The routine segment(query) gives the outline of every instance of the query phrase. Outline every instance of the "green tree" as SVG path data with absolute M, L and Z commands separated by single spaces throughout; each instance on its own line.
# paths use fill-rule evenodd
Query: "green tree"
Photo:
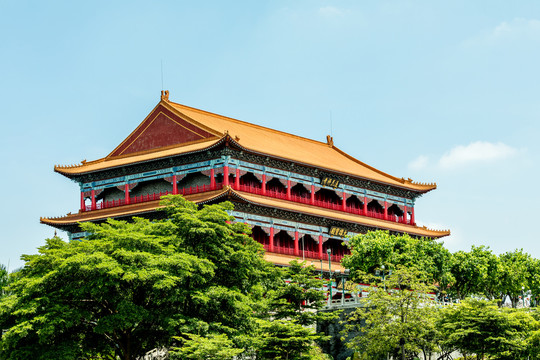
M 360 234 L 350 239 L 348 244 L 351 249 L 351 255 L 344 258 L 342 264 L 349 269 L 366 273 L 372 273 L 377 269 L 384 265 L 386 269 L 394 269 L 398 266 L 418 269 L 422 271 L 429 277 L 432 282 L 446 285 L 452 282 L 451 276 L 448 268 L 448 264 L 450 257 L 450 252 L 444 247 L 442 243 L 430 239 L 422 238 L 413 238 L 406 234 L 400 235 L 392 235 L 387 231 L 375 231 L 364 234 Z
M 316 343 L 321 339 L 320 334 L 317 334 L 313 329 L 305 327 L 291 320 L 261 320 L 259 323 L 260 328 L 258 336 L 257 353 L 257 359 L 280 360 L 311 360 L 326 359 L 327 357 L 321 353 Z
M 8 284 L 9 275 L 7 270 L 6 267 L 2 264 L 0 264 L 0 297 L 1 297 L 6 293 L 6 289 Z
M 338 313 L 323 313 L 317 311 L 323 308 L 326 304 L 325 298 L 326 294 L 322 291 L 323 285 L 323 280 L 316 276 L 317 272 L 314 266 L 306 266 L 304 261 L 303 263 L 294 260 L 290 262 L 290 266 L 283 269 L 282 277 L 279 285 L 271 295 L 271 300 L 269 308 L 272 318 L 280 320 L 293 319 L 297 323 L 304 326 L 312 325 L 318 321 L 325 320 L 336 317 Z
M 169 354 L 171 360 L 190 359 L 223 360 L 232 360 L 245 350 L 236 348 L 231 340 L 224 334 L 210 334 L 205 337 L 193 334 L 186 337 L 188 339 L 177 337 L 174 338 L 182 345 L 179 347 L 173 347 Z
M 362 299 L 362 306 L 353 312 L 345 324 L 345 334 L 359 333 L 360 335 L 353 337 L 347 345 L 371 358 L 385 357 L 390 353 L 394 358 L 405 359 L 423 351 L 428 354 L 436 350 L 429 339 L 435 336 L 431 333 L 435 330 L 433 319 L 433 302 L 428 299 L 428 294 L 434 290 L 433 286 L 426 285 L 422 279 L 426 277 L 416 269 L 408 269 L 399 265 L 394 272 L 386 279 L 387 291 L 384 290 L 381 282 L 371 282 L 373 286 L 367 297 Z
M 449 289 L 450 294 L 460 299 L 464 299 L 471 295 L 483 295 L 489 299 L 497 299 L 502 300 L 502 286 L 501 279 L 503 267 L 497 255 L 493 254 L 489 247 L 481 246 L 472 246 L 471 252 L 459 251 L 452 254 L 449 263 L 449 268 L 454 280 L 452 285 Z
M 524 290 L 529 290 L 530 287 L 528 281 L 530 278 L 530 270 L 533 263 L 533 260 L 529 254 L 524 253 L 522 249 L 517 249 L 511 252 L 507 252 L 499 256 L 502 265 L 501 282 L 501 290 L 504 295 L 509 297 L 514 308 L 516 307 Z
M 471 355 L 476 355 L 477 360 L 482 360 L 486 358 L 505 360 L 526 359 L 530 343 L 529 338 L 532 331 L 537 327 L 537 323 L 528 312 L 505 308 L 499 308 L 494 301 L 467 299 L 458 304 L 447 307 L 441 310 L 441 314 L 437 325 L 442 334 L 443 342 L 447 347 L 456 349 L 462 353 L 466 359 Z
M 110 220 L 102 225 L 87 223 L 80 225 L 92 235 L 83 241 L 65 242 L 58 238 L 49 239 L 36 255 L 24 255 L 25 265 L 16 275 L 8 288 L 10 294 L 0 300 L 0 328 L 8 329 L 0 343 L 0 354 L 6 359 L 69 359 L 114 354 L 124 360 L 134 359 L 151 349 L 170 345 L 173 334 L 189 340 L 194 335 L 225 334 L 235 343 L 249 342 L 244 335 L 256 330 L 254 318 L 264 292 L 264 283 L 273 272 L 273 267 L 262 258 L 263 248 L 249 237 L 249 227 L 239 223 L 230 223 L 233 219 L 227 213 L 233 206 L 229 203 L 207 206 L 202 209 L 180 197 L 171 197 L 165 201 L 169 220 L 152 222 L 135 218 L 132 223 Z

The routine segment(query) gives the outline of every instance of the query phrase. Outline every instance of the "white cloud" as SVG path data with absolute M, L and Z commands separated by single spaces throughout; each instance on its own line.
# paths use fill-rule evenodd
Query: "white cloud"
M 327 6 L 323 7 L 320 7 L 318 11 L 320 15 L 328 17 L 341 16 L 343 15 L 343 11 L 335 7 L 331 6 Z
M 493 45 L 498 43 L 507 41 L 514 42 L 520 40 L 539 41 L 540 37 L 540 20 L 519 18 L 515 18 L 510 21 L 504 21 L 502 22 L 494 28 L 484 32 L 465 41 L 464 45 L 468 46 L 487 45 Z
M 465 146 L 463 145 L 456 146 L 446 153 L 440 158 L 438 163 L 439 167 L 446 169 L 458 167 L 475 163 L 482 163 L 509 158 L 517 154 L 518 150 L 505 144 L 500 142 L 496 143 L 477 141 Z
M 428 164 L 429 159 L 427 156 L 421 155 L 414 160 L 410 162 L 409 163 L 408 165 L 409 169 L 416 170 L 420 170 L 426 168 Z

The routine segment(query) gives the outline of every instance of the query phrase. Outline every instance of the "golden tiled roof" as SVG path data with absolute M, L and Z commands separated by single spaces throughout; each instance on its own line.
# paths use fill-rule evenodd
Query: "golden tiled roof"
M 359 224 L 367 226 L 371 228 L 389 230 L 423 237 L 438 238 L 450 235 L 450 230 L 433 230 L 422 227 L 410 225 L 338 211 L 289 201 L 272 198 L 234 190 L 229 187 L 223 189 L 214 191 L 184 196 L 188 200 L 197 203 L 205 203 L 210 201 L 228 197 L 232 197 L 264 207 L 274 208 L 306 214 L 346 222 Z M 64 226 L 77 224 L 79 222 L 104 220 L 110 217 L 118 217 L 134 215 L 152 211 L 160 207 L 158 200 L 149 202 L 122 206 L 119 207 L 73 214 L 58 218 L 41 218 L 40 222 L 54 226 Z
M 409 179 L 398 178 L 385 173 L 364 163 L 345 153 L 333 144 L 333 140 L 329 137 L 326 143 L 309 139 L 253 124 L 175 103 L 163 99 L 156 107 L 162 106 L 188 122 L 217 136 L 193 142 L 153 150 L 121 156 L 111 156 L 98 160 L 71 166 L 55 166 L 55 171 L 68 176 L 75 175 L 148 161 L 165 157 L 203 150 L 214 145 L 228 135 L 235 143 L 249 151 L 281 159 L 292 162 L 360 178 L 366 179 L 423 193 L 436 188 L 436 184 L 428 184 L 416 183 Z

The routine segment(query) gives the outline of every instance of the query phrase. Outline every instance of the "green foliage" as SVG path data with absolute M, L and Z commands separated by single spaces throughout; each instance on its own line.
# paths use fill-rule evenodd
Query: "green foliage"
M 450 256 L 450 252 L 445 248 L 441 242 L 423 238 L 413 238 L 406 234 L 402 235 L 392 235 L 387 231 L 375 231 L 364 234 L 360 234 L 350 239 L 349 246 L 351 249 L 351 255 L 344 258 L 341 264 L 352 271 L 360 271 L 364 273 L 372 273 L 377 269 L 384 265 L 386 269 L 392 270 L 400 266 L 409 268 L 422 270 L 431 281 L 446 284 L 453 282 L 449 278 L 450 274 L 447 267 Z
M 2 297 L 6 292 L 6 288 L 8 284 L 9 275 L 7 270 L 5 266 L 2 264 L 0 264 L 0 297 Z
M 70 359 L 115 354 L 122 359 L 134 359 L 151 349 L 170 345 L 171 338 L 175 335 L 193 334 L 204 337 L 208 334 L 225 334 L 233 341 L 242 341 L 244 335 L 256 330 L 254 315 L 262 300 L 265 282 L 271 283 L 276 274 L 273 266 L 262 259 L 263 248 L 249 237 L 249 228 L 244 224 L 228 223 L 233 219 L 224 211 L 233 208 L 230 203 L 207 206 L 199 211 L 195 205 L 178 196 L 166 200 L 167 210 L 170 220 L 153 222 L 136 218 L 131 223 L 111 220 L 101 225 L 86 223 L 80 226 L 92 235 L 84 241 L 64 242 L 58 238 L 49 239 L 36 255 L 22 256 L 26 263 L 8 287 L 10 294 L 0 300 L 0 327 L 7 330 L 0 343 L 1 354 L 6 359 Z
M 458 298 L 463 299 L 474 294 L 479 294 L 483 295 L 489 299 L 501 299 L 501 277 L 503 273 L 503 265 L 499 259 L 488 247 L 482 246 L 477 247 L 473 245 L 470 252 L 459 251 L 451 255 L 449 268 L 455 280 L 450 289 L 450 294 Z
M 529 339 L 532 331 L 538 329 L 538 325 L 529 312 L 505 308 L 499 308 L 495 302 L 475 299 L 468 299 L 458 304 L 442 309 L 437 324 L 441 332 L 441 336 L 446 347 L 453 348 L 464 354 L 476 354 L 480 360 L 487 356 L 491 359 L 509 360 L 514 359 L 527 359 L 526 353 L 533 350 L 536 339 Z
M 373 287 L 367 297 L 362 299 L 362 306 L 352 313 L 345 324 L 345 334 L 356 333 L 361 334 L 352 338 L 348 346 L 366 355 L 370 358 L 377 358 L 392 354 L 404 359 L 410 354 L 415 354 L 423 350 L 427 352 L 435 350 L 429 339 L 434 337 L 433 309 L 426 295 L 433 291 L 433 287 L 427 285 L 421 280 L 426 276 L 416 269 L 408 269 L 398 265 L 395 270 L 386 280 L 388 291 L 384 290 L 380 283 L 372 283 Z
M 257 346 L 258 350 L 257 359 L 281 360 L 279 359 L 310 360 L 326 359 L 326 358 L 320 351 L 315 342 L 321 340 L 321 334 L 316 334 L 313 329 L 305 327 L 290 320 L 273 320 L 273 321 L 259 320 L 259 327 L 258 342 Z
M 501 284 L 501 292 L 510 298 L 513 307 L 515 308 L 523 292 L 523 288 L 529 290 L 529 285 L 528 281 L 530 277 L 529 269 L 533 264 L 533 260 L 529 254 L 524 253 L 522 249 L 504 253 L 499 256 L 502 265 Z
M 269 308 L 273 319 L 294 319 L 296 323 L 304 326 L 313 324 L 318 321 L 325 320 L 336 317 L 337 313 L 321 313 L 317 312 L 326 305 L 325 298 L 325 293 L 321 290 L 323 287 L 323 281 L 318 277 L 316 277 L 317 272 L 314 266 L 306 266 L 304 261 L 302 264 L 295 260 L 290 262 L 290 266 L 283 269 L 283 272 L 280 286 L 271 294 L 272 300 Z
M 235 348 L 233 342 L 227 338 L 227 336 L 223 334 L 209 334 L 205 337 L 193 334 L 186 334 L 186 339 L 178 337 L 174 338 L 181 343 L 181 347 L 173 347 L 169 354 L 171 360 L 190 359 L 224 360 L 229 360 L 234 358 L 245 350 L 237 348 Z

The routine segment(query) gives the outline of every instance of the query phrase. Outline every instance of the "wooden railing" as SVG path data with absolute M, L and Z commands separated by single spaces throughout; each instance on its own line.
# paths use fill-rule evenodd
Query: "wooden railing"
M 294 248 L 290 247 L 274 246 L 271 252 L 269 244 L 263 244 L 264 249 L 268 252 L 287 255 L 295 255 Z M 321 258 L 318 251 L 312 251 L 299 249 L 299 254 L 296 256 L 302 256 L 306 258 L 312 259 L 316 259 L 320 260 Z M 345 255 L 343 254 L 336 254 L 331 256 L 331 261 L 340 262 Z M 327 253 L 322 253 L 322 260 L 328 261 L 328 257 Z
M 323 208 L 359 215 L 400 223 L 415 225 L 411 220 L 407 220 L 405 216 L 398 216 L 391 214 L 387 215 L 386 220 L 384 213 L 371 210 L 364 211 L 364 209 L 353 206 L 345 206 L 341 203 L 336 203 L 326 199 L 319 199 L 315 198 L 312 202 L 310 195 L 301 195 L 291 194 L 289 197 L 286 192 L 266 189 L 264 192 L 262 188 L 251 185 L 237 185 L 233 182 L 231 186 L 233 189 L 249 193 L 305 204 L 312 205 Z M 224 183 L 216 183 L 216 186 L 204 185 L 179 189 L 177 194 L 188 195 L 221 189 Z M 130 197 L 129 204 L 158 200 L 165 195 L 172 194 L 172 191 L 162 192 L 134 197 Z M 124 199 L 107 201 L 96 203 L 96 209 L 102 209 L 120 206 L 128 204 Z M 88 211 L 92 210 L 91 204 L 86 206 L 84 211 Z

